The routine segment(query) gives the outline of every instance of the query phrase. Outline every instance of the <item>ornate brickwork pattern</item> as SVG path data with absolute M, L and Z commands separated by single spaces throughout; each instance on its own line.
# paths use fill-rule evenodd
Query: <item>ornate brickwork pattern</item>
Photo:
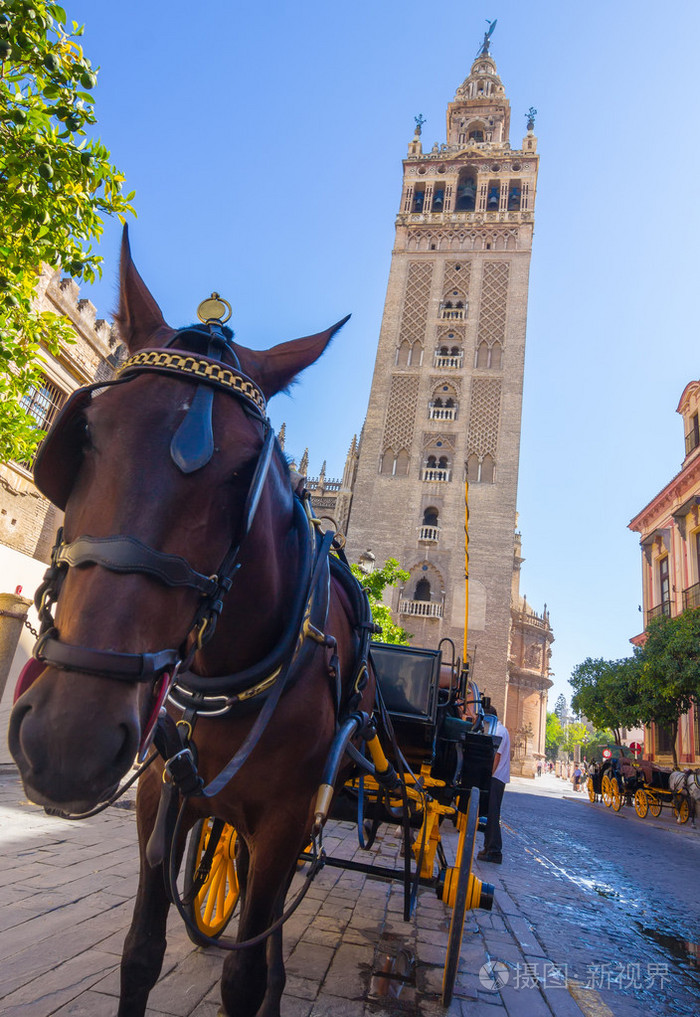
M 419 377 L 415 375 L 394 375 L 392 378 L 382 447 L 384 451 L 390 449 L 397 452 L 403 449 L 410 453 L 413 438 L 419 383 Z
M 432 263 L 424 262 L 410 262 L 400 331 L 397 346 L 406 341 L 412 344 L 416 342 L 424 343 L 430 290 L 432 278 L 433 267 Z
M 462 386 L 461 379 L 457 377 L 439 376 L 432 375 L 430 378 L 430 390 L 437 395 L 442 394 L 436 390 L 442 386 L 446 386 L 459 396 L 462 391 Z M 447 394 L 453 394 L 449 392 Z
M 436 453 L 455 452 L 455 442 L 456 436 L 452 434 L 440 432 L 436 433 L 423 432 L 423 450 L 431 449 L 436 451 Z M 438 442 L 441 443 L 438 447 Z
M 406 235 L 406 251 L 449 251 L 514 250 L 518 249 L 519 230 L 515 228 L 480 228 L 464 231 L 412 229 Z M 524 213 L 512 213 L 522 217 Z
M 454 290 L 457 290 L 460 296 L 466 299 L 468 295 L 471 265 L 470 262 L 447 262 L 445 266 L 445 271 L 443 289 L 443 295 L 446 300 L 452 297 Z
M 484 267 L 483 279 L 478 328 L 478 343 L 485 341 L 490 346 L 497 341 L 504 345 L 506 318 L 506 310 L 509 270 L 509 264 L 505 262 L 487 262 Z
M 498 440 L 501 396 L 501 379 L 487 379 L 477 378 L 473 380 L 468 437 L 468 455 L 475 454 L 482 457 L 488 454 L 495 458 Z
M 448 345 L 458 345 L 463 344 L 465 337 L 465 326 L 452 325 L 437 327 L 437 340 L 438 344 L 445 343 Z

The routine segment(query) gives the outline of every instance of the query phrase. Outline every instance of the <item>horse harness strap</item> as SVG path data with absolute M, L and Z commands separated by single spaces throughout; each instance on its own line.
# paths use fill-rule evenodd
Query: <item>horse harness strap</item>
M 52 555 L 53 565 L 73 567 L 85 564 L 97 564 L 111 571 L 120 572 L 141 572 L 152 576 L 170 587 L 191 587 L 205 595 L 210 595 L 217 590 L 217 578 L 196 572 L 183 557 L 154 550 L 136 538 L 127 536 L 117 536 L 102 538 L 83 536 L 69 544 L 61 542 L 57 544 Z
M 304 648 L 308 646 L 304 623 L 298 627 L 294 648 L 277 674 L 262 707 L 245 739 L 234 755 L 215 778 L 206 785 L 196 773 L 196 760 L 191 739 L 195 722 L 200 711 L 195 699 L 183 717 L 188 729 L 181 749 L 165 763 L 165 770 L 184 797 L 190 795 L 212 797 L 219 793 L 239 771 L 254 749 L 272 717 L 282 695 L 293 679 L 294 672 L 298 670 Z M 324 535 L 317 552 L 312 573 L 307 578 L 304 616 L 308 617 L 316 589 L 325 584 L 324 579 L 328 574 L 329 552 L 334 535 L 329 532 Z M 335 640 L 327 636 L 323 641 L 326 646 L 335 646 Z M 175 702 L 181 701 L 177 687 L 171 695 Z M 328 599 L 324 597 L 323 615 L 327 613 Z M 163 720 L 166 725 L 172 726 L 173 722 L 166 716 Z

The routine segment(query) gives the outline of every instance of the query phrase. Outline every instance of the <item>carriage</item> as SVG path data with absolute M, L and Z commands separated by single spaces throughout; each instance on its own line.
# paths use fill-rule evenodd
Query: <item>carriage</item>
M 356 771 L 341 787 L 330 808 L 330 818 L 356 823 L 361 848 L 369 852 L 382 823 L 402 829 L 404 866 L 396 869 L 325 854 L 324 864 L 403 883 L 405 922 L 410 920 L 419 886 L 430 888 L 452 910 L 443 974 L 442 1003 L 449 1006 L 455 983 L 466 911 L 472 908 L 492 909 L 494 887 L 478 879 L 472 871 L 476 831 L 488 813 L 488 798 L 496 742 L 492 735 L 497 720 L 488 713 L 489 701 L 461 668 L 450 639 L 445 639 L 437 650 L 373 642 L 370 652 L 380 691 L 380 714 L 376 719 L 388 744 L 386 757 L 380 743 L 370 744 L 373 774 L 355 753 Z M 239 901 L 235 828 L 211 818 L 200 820 L 191 833 L 185 862 L 184 883 L 189 935 L 200 945 L 215 944 L 233 917 Z M 456 827 L 459 833 L 454 866 L 449 864 L 440 836 L 443 823 Z M 387 781 L 377 777 L 388 765 L 397 773 L 393 788 L 387 789 Z M 313 861 L 310 851 L 300 854 L 300 864 Z M 449 662 L 443 663 L 443 646 L 451 650 Z
M 588 768 L 588 780 L 589 796 L 592 802 L 599 800 L 618 813 L 624 805 L 633 806 L 638 816 L 644 819 L 648 814 L 657 819 L 664 808 L 671 810 L 679 824 L 685 824 L 691 816 L 695 819 L 695 806 L 700 797 L 700 785 L 697 772 L 676 770 L 656 764 L 648 760 L 637 760 L 630 750 L 623 746 L 609 746 L 610 756 L 599 761 L 593 761 Z

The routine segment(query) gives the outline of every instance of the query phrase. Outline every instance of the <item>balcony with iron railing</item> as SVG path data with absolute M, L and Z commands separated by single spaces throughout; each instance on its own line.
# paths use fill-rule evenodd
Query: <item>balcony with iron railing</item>
M 700 607 L 700 583 L 697 583 L 683 591 L 683 610 L 695 609 Z
M 463 354 L 453 355 L 444 355 L 436 352 L 434 359 L 434 366 L 438 368 L 459 369 L 463 366 Z
M 457 407 L 453 406 L 449 407 L 445 406 L 437 406 L 431 403 L 429 405 L 429 419 L 434 420 L 451 421 L 456 420 L 457 414 Z
M 400 598 L 399 613 L 405 615 L 434 618 L 442 618 L 443 612 L 443 604 L 440 602 L 435 602 Z
M 648 610 L 646 613 L 646 617 L 647 625 L 654 619 L 662 616 L 671 617 L 673 613 L 673 605 L 671 600 L 666 600 Z
M 424 468 L 422 478 L 424 481 L 439 482 L 446 482 L 450 481 L 451 475 L 451 470 L 444 468 Z
M 419 542 L 436 543 L 439 541 L 440 528 L 438 526 L 426 525 L 422 525 L 419 530 Z
M 700 429 L 693 427 L 685 436 L 685 453 L 686 457 L 700 445 Z

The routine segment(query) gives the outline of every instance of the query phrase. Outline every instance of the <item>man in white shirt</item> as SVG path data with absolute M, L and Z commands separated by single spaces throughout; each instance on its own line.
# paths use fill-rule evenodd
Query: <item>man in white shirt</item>
M 493 737 L 500 740 L 495 754 L 490 785 L 489 802 L 487 821 L 485 832 L 484 846 L 477 856 L 479 860 L 500 864 L 502 860 L 502 839 L 500 825 L 500 809 L 505 786 L 510 781 L 510 737 L 506 728 L 499 720 Z M 491 713 L 497 717 L 496 709 L 492 708 Z

